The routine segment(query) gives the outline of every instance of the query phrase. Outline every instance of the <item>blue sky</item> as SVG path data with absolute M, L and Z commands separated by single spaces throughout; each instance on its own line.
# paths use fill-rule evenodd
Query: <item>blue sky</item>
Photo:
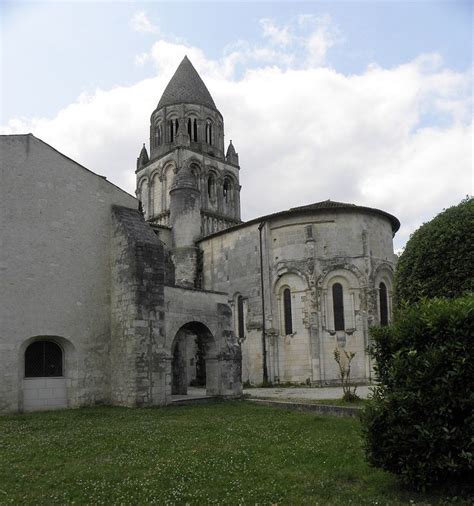
M 270 17 L 277 23 L 284 23 L 302 13 L 321 15 L 329 13 L 345 41 L 330 52 L 329 63 L 337 70 L 346 74 L 361 72 L 372 62 L 391 67 L 410 60 L 422 53 L 438 52 L 451 69 L 464 71 L 472 65 L 472 3 L 457 1 L 427 2 L 294 2 L 290 3 L 280 2 L 174 2 L 152 3 L 73 2 L 49 3 L 44 2 L 24 3 L 16 1 L 2 3 L 2 86 L 2 124 L 13 116 L 50 115 L 74 100 L 82 91 L 93 91 L 96 87 L 107 88 L 117 85 L 126 85 L 154 74 L 153 67 L 137 67 L 134 63 L 134 55 L 146 51 L 155 34 L 130 32 L 130 19 L 136 11 L 145 11 L 151 22 L 157 25 L 160 34 L 199 47 L 211 58 L 219 58 L 225 47 L 241 39 L 256 41 L 260 38 L 260 19 Z
M 246 219 L 285 208 L 328 198 L 379 207 L 398 215 L 403 226 L 394 243 L 399 249 L 420 223 L 472 192 L 472 3 L 459 1 L 379 2 L 80 2 L 2 2 L 1 6 L 1 121 L 3 133 L 31 132 L 133 193 L 134 185 L 133 165 L 141 143 L 146 141 L 149 116 L 180 59 L 187 53 L 203 77 L 226 121 L 226 138 L 234 139 L 242 161 L 242 216 Z M 287 144 L 286 126 L 302 122 L 308 127 Z M 266 125 L 270 128 L 249 132 L 249 125 Z M 258 196 L 264 184 L 269 192 L 265 200 Z

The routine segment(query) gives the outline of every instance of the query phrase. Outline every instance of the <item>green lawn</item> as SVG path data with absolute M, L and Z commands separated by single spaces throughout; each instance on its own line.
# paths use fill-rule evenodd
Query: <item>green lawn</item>
M 213 504 L 414 504 L 439 504 L 442 500 L 434 496 L 411 493 L 398 487 L 396 480 L 388 474 L 369 468 L 364 461 L 358 420 L 323 417 L 236 401 L 224 403 L 151 409 L 96 408 L 0 417 L 0 504 Z

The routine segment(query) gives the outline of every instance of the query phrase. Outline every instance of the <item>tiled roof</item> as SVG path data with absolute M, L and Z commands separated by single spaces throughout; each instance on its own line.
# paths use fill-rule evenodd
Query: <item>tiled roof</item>
M 326 210 L 331 211 L 343 211 L 373 214 L 386 217 L 390 221 L 393 234 L 394 234 L 400 229 L 400 222 L 396 217 L 384 211 L 378 209 L 347 203 L 338 202 L 336 201 L 326 200 L 311 204 L 292 208 L 256 218 L 221 231 L 208 235 L 202 239 L 206 239 L 215 235 L 220 235 L 233 230 L 247 226 L 252 224 L 259 223 L 286 216 L 309 213 L 313 211 L 322 211 Z
M 165 89 L 157 107 L 159 109 L 165 106 L 173 105 L 183 103 L 189 103 L 201 105 L 208 107 L 212 109 L 217 109 L 213 100 L 206 86 L 188 58 L 185 56 Z

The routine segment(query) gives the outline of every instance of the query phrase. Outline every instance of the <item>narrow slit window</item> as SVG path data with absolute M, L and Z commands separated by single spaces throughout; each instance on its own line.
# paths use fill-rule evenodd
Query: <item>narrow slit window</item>
M 194 142 L 197 142 L 198 138 L 197 131 L 197 119 L 194 119 L 193 124 L 193 128 Z
M 170 142 L 173 142 L 174 140 L 174 122 L 172 119 L 169 124 Z
M 344 313 L 343 290 L 343 286 L 339 283 L 335 283 L 332 288 L 333 302 L 334 324 L 334 330 L 338 331 L 345 330 Z
M 192 121 L 190 117 L 188 120 L 187 128 L 189 139 L 192 140 Z
M 239 338 L 243 338 L 245 337 L 244 326 L 244 309 L 243 298 L 242 296 L 238 296 L 237 303 L 238 331 L 238 336 Z
M 382 327 L 388 325 L 388 309 L 387 290 L 386 286 L 382 281 L 379 286 L 379 296 L 380 318 L 380 323 Z
M 285 335 L 289 335 L 293 333 L 292 320 L 291 294 L 290 288 L 286 288 L 283 292 L 283 303 L 284 321 L 284 325 Z

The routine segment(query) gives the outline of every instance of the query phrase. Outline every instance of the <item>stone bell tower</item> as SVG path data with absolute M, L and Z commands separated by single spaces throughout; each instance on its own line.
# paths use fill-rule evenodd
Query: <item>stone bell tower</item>
M 191 264 L 196 260 L 195 241 L 205 236 L 240 223 L 240 208 L 239 159 L 231 140 L 226 153 L 224 146 L 224 121 L 203 81 L 187 57 L 185 56 L 164 91 L 156 108 L 151 115 L 149 156 L 144 144 L 137 161 L 137 197 L 140 201 L 146 220 L 154 227 L 171 229 L 172 242 L 171 246 L 176 269 L 176 282 L 184 286 L 192 286 L 194 269 Z

